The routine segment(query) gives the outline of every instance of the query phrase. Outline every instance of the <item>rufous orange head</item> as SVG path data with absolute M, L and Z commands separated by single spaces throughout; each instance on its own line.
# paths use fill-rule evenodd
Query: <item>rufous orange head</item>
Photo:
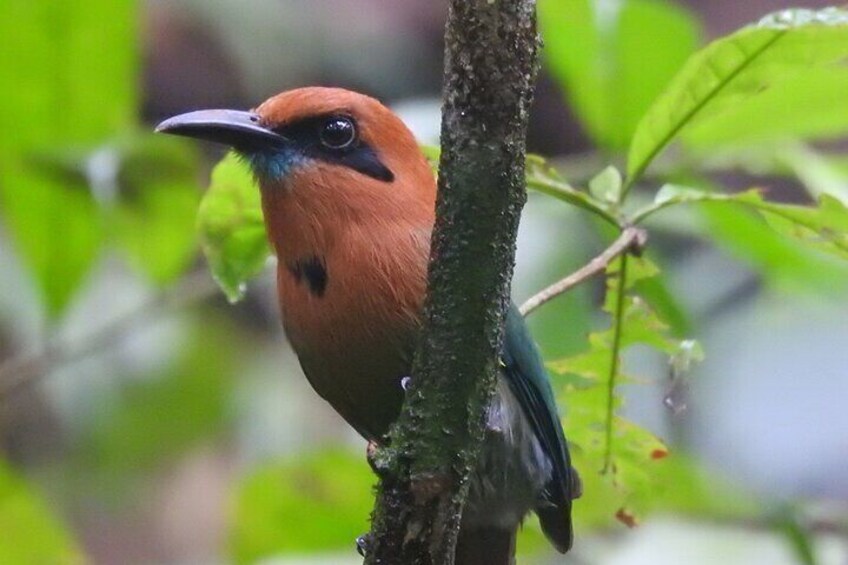
M 382 218 L 408 214 L 431 216 L 435 193 L 435 184 L 432 173 L 411 132 L 395 114 L 374 98 L 339 88 L 307 87 L 284 92 L 267 100 L 252 111 L 224 110 L 203 110 L 175 116 L 159 124 L 156 131 L 208 140 L 229 145 L 249 164 L 263 192 L 266 214 L 275 215 L 275 205 L 285 205 L 297 193 L 297 203 L 308 205 L 312 213 L 336 213 L 336 220 L 360 220 L 376 212 Z M 273 218 L 267 218 L 272 229 Z
M 249 165 L 260 186 L 264 216 L 269 238 L 278 258 L 277 287 L 283 325 L 311 383 L 350 422 L 367 437 L 379 437 L 397 415 L 400 390 L 396 376 L 404 374 L 418 324 L 419 315 L 426 289 L 426 275 L 435 200 L 435 178 L 411 133 L 398 117 L 374 98 L 341 89 L 307 87 L 274 96 L 252 111 L 206 110 L 180 115 L 160 123 L 156 131 L 216 141 L 230 145 Z

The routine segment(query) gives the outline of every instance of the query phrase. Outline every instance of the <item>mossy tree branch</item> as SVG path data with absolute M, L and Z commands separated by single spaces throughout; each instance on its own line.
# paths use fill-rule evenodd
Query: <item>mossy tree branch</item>
M 533 0 L 451 0 L 447 25 L 441 163 L 429 276 L 429 288 L 423 319 L 423 328 L 413 367 L 412 384 L 401 416 L 390 433 L 390 447 L 379 450 L 374 458 L 381 477 L 367 548 L 366 564 L 452 564 L 469 477 L 484 434 L 484 413 L 493 393 L 514 261 L 515 242 L 520 213 L 527 197 L 524 184 L 525 136 L 538 62 L 535 5 Z

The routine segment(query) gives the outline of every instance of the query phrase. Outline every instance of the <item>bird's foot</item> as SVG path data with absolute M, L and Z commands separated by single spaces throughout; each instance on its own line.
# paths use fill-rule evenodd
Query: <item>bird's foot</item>
M 405 393 L 409 392 L 412 382 L 412 377 L 410 376 L 405 376 L 400 379 L 400 383 L 401 387 Z
M 357 551 L 363 558 L 367 556 L 371 543 L 371 537 L 370 533 L 366 533 L 356 538 L 355 542 Z
M 388 468 L 383 458 L 380 457 L 380 447 L 375 441 L 369 441 L 366 448 L 366 458 L 370 467 L 375 474 L 376 475 L 381 478 L 386 476 Z
M 368 462 L 375 474 L 378 473 L 378 469 L 376 459 L 377 454 L 379 447 L 376 443 L 372 441 L 368 441 L 366 449 L 366 458 Z

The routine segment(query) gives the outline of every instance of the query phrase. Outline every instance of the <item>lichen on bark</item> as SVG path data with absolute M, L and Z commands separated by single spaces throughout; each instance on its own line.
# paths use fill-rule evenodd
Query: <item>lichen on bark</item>
M 412 382 L 401 416 L 389 434 L 389 444 L 373 456 L 380 479 L 365 563 L 440 565 L 452 563 L 468 482 L 483 438 L 485 409 L 494 391 L 505 312 L 508 305 L 519 216 L 527 196 L 524 184 L 525 136 L 539 56 L 534 0 L 451 0 L 447 21 L 439 187 L 422 330 L 413 365 Z

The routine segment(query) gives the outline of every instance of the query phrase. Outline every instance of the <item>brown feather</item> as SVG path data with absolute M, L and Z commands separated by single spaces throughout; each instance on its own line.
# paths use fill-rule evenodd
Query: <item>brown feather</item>
M 332 89 L 309 88 L 288 92 L 271 99 L 257 109 L 263 119 L 278 125 L 306 117 L 342 111 L 356 120 L 362 140 L 375 147 L 391 147 L 380 158 L 396 177 L 389 183 L 370 178 L 344 166 L 317 161 L 296 169 L 279 181 L 262 183 L 262 202 L 270 239 L 278 258 L 278 289 L 284 328 L 312 385 L 347 421 L 368 438 L 378 439 L 396 417 L 402 398 L 400 379 L 408 374 L 421 305 L 426 289 L 426 272 L 435 196 L 435 179 L 407 127 L 377 100 Z M 326 266 L 327 280 L 325 292 L 318 297 L 288 269 L 289 264 L 313 257 L 321 258 Z

